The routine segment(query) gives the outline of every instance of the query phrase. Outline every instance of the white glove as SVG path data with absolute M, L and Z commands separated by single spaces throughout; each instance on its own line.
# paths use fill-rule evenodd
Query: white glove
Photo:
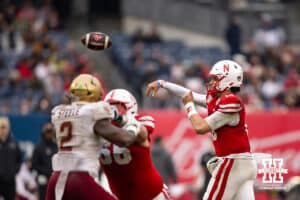
M 135 136 L 139 134 L 137 133 L 139 133 L 141 129 L 141 125 L 140 122 L 135 119 L 134 116 L 131 116 L 127 117 L 127 123 L 125 124 L 123 128 L 129 132 L 134 134 Z

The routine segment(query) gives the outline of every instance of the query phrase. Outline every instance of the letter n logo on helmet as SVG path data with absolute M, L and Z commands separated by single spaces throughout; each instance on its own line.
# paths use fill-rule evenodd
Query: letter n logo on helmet
M 224 73 L 228 73 L 229 71 L 229 63 L 228 65 L 227 63 L 223 65 L 223 67 Z

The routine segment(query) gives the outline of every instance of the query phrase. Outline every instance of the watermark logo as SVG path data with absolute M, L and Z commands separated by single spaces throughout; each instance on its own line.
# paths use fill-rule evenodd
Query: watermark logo
M 258 170 L 258 174 L 263 174 L 262 181 L 262 183 L 267 184 L 272 187 L 282 185 L 284 182 L 283 174 L 287 174 L 288 173 L 288 169 L 283 168 L 283 163 L 284 165 L 283 159 L 279 158 L 273 158 L 275 159 L 269 158 L 264 158 L 266 159 L 262 159 L 262 164 L 263 168 L 259 169 Z

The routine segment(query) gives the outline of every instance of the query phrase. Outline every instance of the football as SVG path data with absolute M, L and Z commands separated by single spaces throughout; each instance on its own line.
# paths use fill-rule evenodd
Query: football
M 109 48 L 112 44 L 112 42 L 110 38 L 107 34 L 100 32 L 89 32 L 91 33 L 87 33 L 81 37 L 81 41 L 83 45 L 84 45 L 88 48 L 92 50 L 99 50 L 97 51 L 103 50 Z

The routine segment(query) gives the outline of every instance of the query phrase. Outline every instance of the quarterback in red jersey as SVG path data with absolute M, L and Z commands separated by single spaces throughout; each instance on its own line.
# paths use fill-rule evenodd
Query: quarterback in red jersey
M 142 128 L 136 139 L 135 143 L 125 148 L 109 143 L 105 147 L 100 150 L 100 160 L 101 166 L 108 180 L 111 191 L 116 195 L 119 200 L 167 200 L 168 198 L 167 192 L 162 179 L 158 172 L 153 165 L 151 160 L 150 147 L 149 134 L 151 134 L 155 126 L 154 119 L 150 116 L 141 116 L 137 115 L 137 103 L 133 95 L 126 90 L 122 89 L 114 89 L 107 94 L 104 100 L 110 104 L 117 114 L 114 116 L 118 116 L 114 121 L 114 125 L 122 128 L 127 119 L 133 117 L 140 122 Z
M 190 90 L 175 84 L 160 80 L 149 83 L 146 92 L 147 95 L 155 95 L 159 88 L 164 88 L 182 98 L 185 110 L 195 131 L 199 134 L 204 134 L 210 132 L 212 136 L 214 148 L 217 156 L 208 161 L 207 166 L 212 176 L 203 199 L 208 200 L 225 200 L 230 199 L 243 200 L 245 199 L 250 200 L 254 199 L 253 184 L 256 177 L 257 169 L 256 163 L 251 153 L 248 135 L 247 125 L 245 123 L 245 109 L 243 103 L 237 94 L 243 81 L 243 71 L 240 65 L 230 60 L 223 60 L 216 63 L 212 68 L 210 72 L 210 80 L 207 87 L 207 94 L 205 95 L 192 92 Z M 195 109 L 195 103 L 207 107 L 208 115 L 206 118 L 202 118 Z

